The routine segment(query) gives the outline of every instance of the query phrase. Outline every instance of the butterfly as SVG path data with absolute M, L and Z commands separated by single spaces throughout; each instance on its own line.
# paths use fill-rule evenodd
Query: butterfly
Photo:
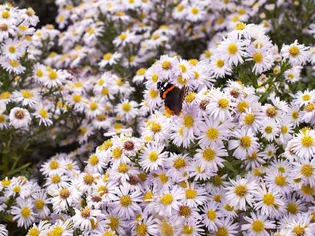
M 180 114 L 182 110 L 182 104 L 186 94 L 186 89 L 185 87 L 181 88 L 181 89 L 170 83 L 166 82 L 157 82 L 157 87 L 160 93 L 161 98 L 164 100 L 165 110 L 168 114 L 173 115 L 180 115 Z

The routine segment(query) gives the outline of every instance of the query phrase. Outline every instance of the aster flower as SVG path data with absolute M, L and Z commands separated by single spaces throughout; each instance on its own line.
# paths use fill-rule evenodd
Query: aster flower
M 31 121 L 31 116 L 28 110 L 27 110 L 23 108 L 18 107 L 14 107 L 10 112 L 9 118 L 10 120 L 10 125 L 17 129 L 20 128 L 24 128 L 28 127 Z
M 274 229 L 276 226 L 274 222 L 272 221 L 267 220 L 267 216 L 264 216 L 256 215 L 253 213 L 251 213 L 251 217 L 249 217 L 245 216 L 244 219 L 249 223 L 247 224 L 242 225 L 242 230 L 246 231 L 248 232 L 250 236 L 267 235 L 269 235 L 266 229 Z
M 254 202 L 253 195 L 254 197 L 254 191 L 256 190 L 257 186 L 255 183 L 249 180 L 238 177 L 236 181 L 232 180 L 230 180 L 231 184 L 231 186 L 226 187 L 227 192 L 226 193 L 226 198 L 229 204 L 237 209 L 241 210 L 245 210 L 246 208 L 246 203 L 252 206 Z
M 14 217 L 13 216 L 13 220 L 16 220 L 19 227 L 24 227 L 26 228 L 30 226 L 35 220 L 35 215 L 36 215 L 32 210 L 33 206 L 30 200 L 27 200 L 19 198 L 17 201 L 17 206 L 13 206 L 11 212 L 11 213 Z
M 116 189 L 116 195 L 111 198 L 112 202 L 110 205 L 114 213 L 118 214 L 121 217 L 128 219 L 135 216 L 141 209 L 141 208 L 138 203 L 142 200 L 140 198 L 141 194 L 139 191 L 135 190 L 136 191 L 131 191 L 129 187 L 124 186 L 120 186 L 119 189 Z
M 295 40 L 294 43 L 293 43 L 289 45 L 283 45 L 281 50 L 281 54 L 284 58 L 289 60 L 290 64 L 294 66 L 300 65 L 304 65 L 309 58 L 309 56 L 308 47 L 306 47 L 302 44 L 299 44 L 297 40 Z
M 153 144 L 148 144 L 144 149 L 142 155 L 140 156 L 140 160 L 139 164 L 142 166 L 145 171 L 148 171 L 157 170 L 159 166 L 163 166 L 165 163 L 167 155 L 167 152 L 163 152 L 164 146 Z

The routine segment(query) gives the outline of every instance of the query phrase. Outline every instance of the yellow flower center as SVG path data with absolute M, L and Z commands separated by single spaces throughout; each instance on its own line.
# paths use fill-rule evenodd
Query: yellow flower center
M 132 204 L 132 200 L 130 196 L 124 195 L 126 196 L 121 196 L 120 201 L 120 202 L 123 207 L 127 207 L 131 205 Z
M 49 165 L 50 169 L 58 169 L 59 167 L 59 163 L 57 162 L 58 161 L 52 160 Z
M 249 107 L 249 105 L 246 101 L 242 101 L 238 103 L 237 107 L 239 112 L 243 113 L 244 111 L 245 113 L 245 109 Z
M 161 196 L 160 202 L 164 205 L 166 206 L 169 205 L 173 202 L 173 196 L 170 194 L 165 194 L 162 198 Z
M 252 227 L 253 231 L 257 233 L 262 232 L 264 229 L 264 224 L 263 222 L 259 220 L 255 220 L 254 222 L 253 220 Z
M 253 59 L 255 62 L 256 63 L 261 63 L 263 61 L 263 57 L 262 53 L 258 52 L 255 52 L 253 55 Z
M 184 74 L 187 70 L 186 66 L 182 64 L 180 64 L 179 67 Z
M 50 80 L 55 80 L 56 79 L 58 75 L 57 72 L 52 70 L 53 71 L 50 71 L 48 75 Z
M 129 112 L 131 109 L 131 105 L 128 103 L 126 103 L 122 105 L 122 109 L 126 112 Z
M 143 199 L 144 201 L 152 199 L 153 195 L 153 192 L 146 192 L 143 197 Z
M 114 148 L 112 151 L 112 155 L 114 159 L 117 159 L 121 157 L 122 153 L 120 148 L 118 147 Z
M 273 129 L 272 128 L 271 126 L 267 126 L 265 127 L 265 131 L 267 134 L 271 134 Z
M 94 102 L 92 102 L 89 107 L 90 107 L 90 110 L 94 111 L 98 108 L 98 104 Z
M 40 109 L 39 113 L 41 116 L 41 117 L 45 119 L 48 118 L 48 112 L 44 109 Z
M 309 103 L 305 106 L 304 110 L 308 112 L 312 112 L 315 108 L 315 107 L 314 103 Z
M 281 133 L 284 134 L 288 133 L 288 127 L 286 126 L 282 126 L 281 129 Z
M 160 181 L 164 184 L 168 182 L 168 176 L 167 178 L 166 174 L 163 173 L 159 175 Z
M 118 168 L 118 172 L 121 173 L 127 173 L 129 169 L 129 166 L 127 164 L 123 163 L 121 163 Z
M 179 211 L 179 215 L 182 216 L 186 217 L 191 215 L 191 209 L 187 206 L 181 206 Z
M 92 174 L 87 173 L 83 178 L 85 184 L 90 185 L 94 182 L 94 178 Z
M 16 48 L 12 45 L 10 47 L 9 45 L 8 51 L 13 54 L 14 53 L 16 52 Z
M 70 191 L 69 190 L 64 188 L 65 189 L 61 189 L 59 192 L 60 197 L 64 199 L 67 199 L 70 195 Z
M 286 178 L 284 176 L 280 175 L 279 175 L 275 177 L 275 181 L 276 185 L 281 186 L 287 185 L 286 184 Z
M 228 107 L 229 103 L 229 100 L 224 98 L 222 98 L 218 100 L 218 105 L 219 107 L 224 109 L 224 108 Z
M 216 211 L 212 209 L 211 209 L 207 211 L 207 215 L 208 219 L 212 221 L 216 219 Z
M 169 61 L 165 61 L 162 63 L 162 67 L 164 70 L 168 70 L 171 69 L 172 65 L 171 67 L 171 62 Z
M 311 165 L 307 164 L 306 164 L 301 167 L 301 171 L 302 175 L 304 175 L 306 177 L 311 177 L 313 174 L 313 167 Z
M 89 158 L 88 163 L 93 166 L 97 165 L 99 162 L 99 158 L 95 155 L 91 155 Z
M 185 100 L 186 102 L 190 103 L 195 99 L 196 95 L 197 94 L 193 92 L 189 92 L 186 97 Z
M 2 12 L 2 18 L 7 19 L 10 17 L 10 12 L 6 10 Z
M 34 97 L 34 95 L 31 91 L 27 90 L 23 90 L 21 93 L 24 98 L 30 98 Z
M 193 227 L 188 225 L 184 225 L 182 232 L 186 235 L 192 235 L 194 231 L 194 228 Z
M 123 33 L 122 34 L 121 33 L 119 37 L 122 41 L 125 40 L 127 38 L 127 34 Z
M 143 223 L 144 224 L 137 224 L 136 226 L 136 230 L 135 228 L 137 235 L 138 236 L 143 236 L 147 235 L 147 225 Z
M 191 9 L 191 13 L 194 15 L 197 15 L 199 13 L 199 9 L 194 7 Z
M 45 204 L 43 200 L 39 199 L 37 200 L 35 200 L 35 204 L 34 204 L 36 208 L 41 210 L 42 209 L 44 208 Z
M 197 191 L 193 189 L 187 189 L 186 191 L 185 189 L 185 194 L 187 199 L 195 199 L 197 195 Z
M 186 115 L 185 117 L 184 115 L 183 121 L 183 125 L 188 128 L 191 128 L 194 124 L 194 118 L 190 115 Z
M 299 113 L 296 111 L 294 111 L 294 113 L 293 111 L 291 115 L 293 119 L 298 119 L 299 117 Z
M 151 78 L 151 79 L 155 84 L 158 80 L 158 75 L 155 73 L 154 73 Z
M 31 216 L 31 211 L 28 207 L 24 207 L 20 210 L 22 211 L 20 212 L 22 217 L 25 218 L 27 218 Z
M 103 57 L 104 60 L 108 61 L 112 58 L 112 54 L 110 53 L 106 53 Z
M 204 53 L 204 54 L 206 58 L 210 58 L 212 54 L 209 50 L 206 50 Z
M 236 195 L 241 196 L 239 197 L 244 197 L 247 193 L 247 187 L 243 185 L 239 185 L 235 187 L 235 191 Z
M 294 232 L 296 236 L 301 236 L 305 235 L 305 232 L 304 227 L 300 226 L 297 226 L 292 229 L 293 234 Z
M 312 188 L 309 184 L 307 185 L 302 185 L 301 189 L 304 194 L 311 196 L 315 193 L 314 192 L 313 186 Z
M 91 216 L 90 215 L 91 209 L 89 207 L 85 207 L 82 211 L 81 209 L 81 215 L 83 218 L 87 218 Z
M 62 236 L 63 232 L 63 228 L 60 226 L 58 226 L 56 227 L 48 233 L 48 236 Z
M 268 206 L 270 206 L 274 205 L 275 201 L 275 198 L 273 194 L 272 193 L 268 193 L 266 194 L 265 194 L 263 198 L 263 202 Z
M 216 232 L 215 236 L 228 236 L 229 234 L 227 228 L 223 227 L 218 227 L 218 228 Z
M 242 22 L 238 22 L 235 27 L 234 29 L 237 30 L 244 30 L 246 26 L 246 24 Z
M 184 159 L 180 157 L 178 158 L 174 161 L 173 166 L 174 168 L 179 169 L 186 167 L 186 163 Z
M 294 215 L 298 213 L 298 208 L 297 204 L 293 203 L 289 203 L 287 207 L 287 211 L 292 214 L 294 214 Z
M 252 145 L 251 144 L 252 141 L 250 136 L 245 136 L 241 138 L 240 141 L 240 145 L 244 148 L 248 148 Z
M 238 48 L 236 44 L 232 43 L 228 46 L 227 50 L 229 54 L 233 55 L 237 53 L 238 52 Z
M 53 175 L 51 179 L 52 183 L 55 184 L 60 183 L 61 179 L 59 175 L 57 174 L 58 175 Z
M 9 92 L 4 92 L 0 94 L 0 99 L 2 100 L 3 99 L 7 99 L 11 97 L 11 93 Z
M 289 50 L 289 54 L 293 57 L 295 57 L 299 55 L 300 53 L 299 48 L 296 46 L 294 45 L 290 47 Z
M 15 185 L 17 186 L 14 186 L 12 190 L 14 191 L 12 192 L 19 193 L 21 191 L 21 187 L 19 185 Z
M 202 153 L 202 157 L 207 161 L 211 161 L 215 159 L 216 155 L 216 153 L 213 149 L 209 148 L 205 148 Z
M 305 101 L 309 101 L 311 98 L 310 94 L 305 94 L 302 96 L 302 100 Z
M 313 138 L 311 136 L 305 135 L 303 138 L 302 136 L 301 143 L 304 147 L 309 147 L 313 145 Z
M 9 63 L 12 67 L 18 67 L 19 66 L 19 62 L 16 60 L 10 60 Z
M 158 153 L 156 152 L 152 152 L 148 155 L 150 156 L 148 157 L 151 162 L 155 162 L 158 158 Z
M 28 235 L 31 236 L 39 236 L 40 231 L 39 230 L 38 228 L 34 227 L 33 227 L 28 231 Z
M 109 222 L 108 226 L 113 230 L 116 230 L 119 226 L 119 218 L 113 217 L 109 217 Z
M 79 103 L 81 100 L 81 95 L 76 94 L 72 96 L 72 100 L 76 103 Z
M 269 107 L 266 112 L 266 113 L 268 117 L 273 117 L 277 114 L 277 110 L 273 107 Z
M 254 120 L 255 122 L 255 115 L 251 113 L 247 114 L 244 116 L 244 122 L 246 125 L 250 125 L 253 124 Z
M 154 89 L 150 89 L 149 94 L 151 98 L 156 98 L 158 95 L 159 91 Z
M 219 133 L 218 129 L 214 128 L 209 128 L 206 132 L 206 134 L 207 138 L 211 140 L 215 140 L 218 139 L 219 135 Z

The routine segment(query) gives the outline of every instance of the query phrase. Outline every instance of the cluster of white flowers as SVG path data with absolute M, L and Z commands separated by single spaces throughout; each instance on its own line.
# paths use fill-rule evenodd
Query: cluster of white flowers
M 238 1 L 200 0 L 196 1 L 120 0 L 84 0 L 76 7 L 71 0 L 55 0 L 59 7 L 59 13 L 56 20 L 62 32 L 49 25 L 35 30 L 38 19 L 32 9 L 20 10 L 9 4 L 0 5 L 0 76 L 0 134 L 2 151 L 0 171 L 0 236 L 7 236 L 11 227 L 18 227 L 29 236 L 69 236 L 74 235 L 195 236 L 204 235 L 227 236 L 245 235 L 252 236 L 313 236 L 315 229 L 315 90 L 311 86 L 303 92 L 298 85 L 311 82 L 315 60 L 315 46 L 305 45 L 294 39 L 289 43 L 277 46 L 267 34 L 272 28 L 265 14 L 284 4 L 294 4 L 280 0 L 275 4 L 252 0 Z M 20 175 L 18 166 L 23 158 L 22 151 L 42 143 L 53 149 L 42 150 L 34 156 L 43 155 L 33 176 Z M 305 32 L 312 35 L 315 27 L 311 24 Z M 250 23 L 258 14 L 260 19 L 259 25 Z M 12 161 L 11 177 L 6 176 Z M 52 150 L 58 152 L 50 158 Z

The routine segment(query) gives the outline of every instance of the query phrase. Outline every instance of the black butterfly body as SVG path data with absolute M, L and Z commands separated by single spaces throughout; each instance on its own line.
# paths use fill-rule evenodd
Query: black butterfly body
M 181 89 L 170 83 L 166 82 L 158 82 L 157 87 L 160 93 L 161 98 L 164 100 L 165 108 L 166 112 L 170 114 L 171 115 L 178 115 L 181 113 L 182 109 L 182 104 L 186 93 L 186 89 L 185 87 L 181 88 Z

